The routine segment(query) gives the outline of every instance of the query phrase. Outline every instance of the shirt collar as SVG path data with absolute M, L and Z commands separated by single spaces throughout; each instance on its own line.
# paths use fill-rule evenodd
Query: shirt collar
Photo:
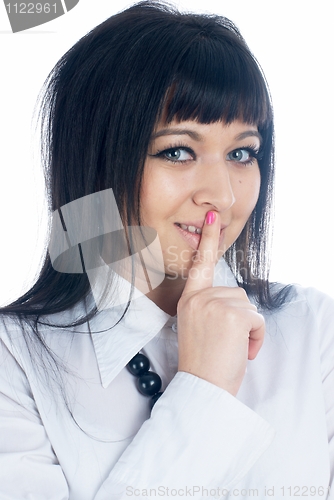
M 109 308 L 105 308 L 96 315 L 90 322 L 90 328 L 102 384 L 105 389 L 132 358 L 138 352 L 151 340 L 156 336 L 172 317 L 162 310 L 152 301 L 142 294 L 135 290 L 134 296 L 123 318 L 120 320 L 126 308 L 126 299 L 123 304 Z M 236 280 L 225 262 L 222 258 L 216 266 L 213 286 L 237 286 Z M 128 297 L 132 284 L 119 276 L 117 281 L 118 293 Z

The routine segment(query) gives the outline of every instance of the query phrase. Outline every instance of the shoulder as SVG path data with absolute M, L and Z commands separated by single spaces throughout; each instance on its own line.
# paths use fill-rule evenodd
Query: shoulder
M 49 316 L 39 317 L 37 324 L 34 316 L 27 318 L 21 318 L 15 314 L 0 314 L 0 350 L 10 353 L 22 367 L 30 364 L 32 360 L 45 359 L 46 355 L 52 356 L 53 350 L 61 341 L 64 345 L 64 338 L 72 338 L 70 334 L 83 328 L 72 326 L 86 313 L 84 308 L 81 304 L 70 309 Z
M 261 311 L 265 318 L 269 334 L 274 334 L 278 331 L 283 333 L 285 340 L 290 339 L 296 341 L 296 348 L 303 349 L 312 346 L 316 349 L 319 355 L 322 368 L 324 375 L 334 369 L 334 299 L 326 294 L 313 287 L 304 287 L 293 284 L 291 287 L 289 297 L 281 307 L 272 311 Z M 273 284 L 274 291 L 282 289 L 285 285 L 277 284 Z
M 304 313 L 316 317 L 318 321 L 324 322 L 329 321 L 334 321 L 334 299 L 326 294 L 313 287 L 303 287 L 297 284 L 293 284 L 289 286 L 289 292 L 283 305 L 275 310 L 267 312 L 263 312 L 263 314 L 274 315 L 280 316 L 280 315 Z M 271 283 L 271 290 L 274 294 L 278 293 L 284 289 L 286 286 L 278 283 Z
M 20 320 L 16 315 L 11 316 L 2 314 L 0 317 L 0 346 L 5 346 L 8 350 L 14 354 L 18 346 L 21 345 L 24 338 L 24 332 L 25 330 L 24 325 L 24 321 Z

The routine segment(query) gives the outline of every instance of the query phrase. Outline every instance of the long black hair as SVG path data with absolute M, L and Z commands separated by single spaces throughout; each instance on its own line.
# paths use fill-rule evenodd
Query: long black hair
M 274 293 L 268 281 L 268 245 L 274 178 L 274 137 L 272 105 L 266 81 L 261 69 L 235 25 L 228 19 L 218 16 L 181 13 L 167 4 L 150 0 L 142 2 L 109 18 L 77 42 L 58 62 L 45 83 L 41 99 L 42 150 L 50 210 L 55 211 L 68 203 L 93 193 L 112 188 L 123 221 L 135 220 L 140 226 L 140 193 L 142 173 L 151 135 L 162 112 L 166 112 L 166 121 L 193 119 L 206 124 L 222 120 L 228 124 L 238 119 L 257 126 L 263 140 L 260 159 L 261 185 L 258 202 L 241 234 L 225 256 L 239 283 L 263 308 L 272 309 L 281 306 L 287 299 L 287 289 Z M 33 322 L 36 335 L 40 318 L 67 310 L 86 298 L 90 290 L 90 285 L 86 274 L 62 273 L 55 271 L 47 254 L 38 279 L 32 288 L 20 298 L 0 311 Z M 79 319 L 76 324 L 82 323 L 97 312 L 96 306 Z

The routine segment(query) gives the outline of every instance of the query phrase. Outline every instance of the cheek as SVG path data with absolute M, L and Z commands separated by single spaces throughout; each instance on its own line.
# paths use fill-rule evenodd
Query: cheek
M 257 202 L 259 196 L 261 181 L 259 170 L 247 179 L 243 178 L 238 179 L 235 185 L 235 189 L 234 193 L 236 199 L 235 208 L 241 218 L 248 218 L 255 206 Z
M 140 199 L 141 201 L 141 213 L 142 217 L 149 218 L 159 209 L 159 198 L 158 193 L 162 191 L 159 187 L 161 187 L 161 183 L 153 168 L 152 169 L 150 165 L 146 165 L 145 167 L 141 185 Z
M 175 175 L 175 172 L 170 172 L 152 165 L 148 164 L 144 172 L 141 190 L 141 206 L 142 214 L 149 218 L 156 218 L 160 216 L 167 217 L 174 214 L 182 203 L 187 195 L 187 191 L 186 186 L 190 183 L 179 175 Z

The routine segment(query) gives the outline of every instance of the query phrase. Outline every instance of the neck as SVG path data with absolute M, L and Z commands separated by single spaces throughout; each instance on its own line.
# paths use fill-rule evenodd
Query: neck
M 156 288 L 150 292 L 145 295 L 151 300 L 161 309 L 172 316 L 175 316 L 177 312 L 177 305 L 179 300 L 181 296 L 186 282 L 183 277 L 176 280 L 166 276 L 162 283 Z

